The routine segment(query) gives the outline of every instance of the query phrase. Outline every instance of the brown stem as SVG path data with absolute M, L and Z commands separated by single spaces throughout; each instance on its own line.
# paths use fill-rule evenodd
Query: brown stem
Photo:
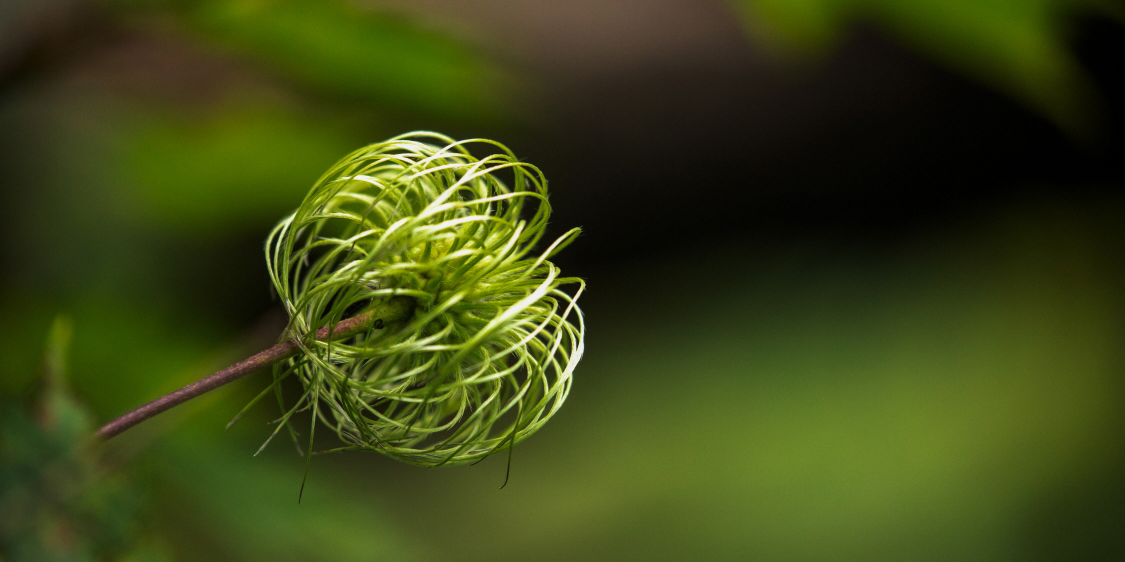
M 189 400 L 296 354 L 299 347 L 297 340 L 287 340 L 231 366 L 135 409 L 106 424 L 96 432 L 96 436 L 103 440 L 111 438 L 147 419 Z M 321 328 L 316 334 L 316 339 L 324 341 L 353 335 L 369 327 L 382 328 L 384 322 L 392 322 L 405 318 L 413 303 L 403 297 L 396 297 L 380 308 L 342 320 L 334 326 Z

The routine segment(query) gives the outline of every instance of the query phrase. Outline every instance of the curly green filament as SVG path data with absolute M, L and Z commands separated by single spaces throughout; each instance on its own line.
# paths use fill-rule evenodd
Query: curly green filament
M 577 238 L 580 229 L 572 229 L 544 249 L 532 254 L 546 230 L 551 211 L 545 178 L 538 168 L 519 160 L 502 144 L 482 139 L 459 141 L 434 133 L 420 132 L 369 145 L 345 157 L 321 177 L 294 213 L 280 222 L 266 241 L 266 260 L 274 286 L 290 316 L 290 330 L 303 334 L 337 324 L 351 310 L 401 295 L 416 299 L 412 317 L 391 329 L 303 347 L 300 352 L 275 365 L 275 382 L 294 376 L 305 388 L 296 403 L 286 403 L 277 392 L 283 414 L 277 429 L 286 426 L 297 439 L 291 420 L 296 411 L 311 411 L 313 419 L 307 434 L 310 452 L 318 421 L 332 429 L 347 448 L 376 451 L 405 462 L 426 466 L 468 463 L 512 447 L 541 428 L 559 409 L 569 393 L 573 372 L 584 351 L 584 319 L 576 303 L 585 286 L 581 279 L 565 277 L 549 259 Z M 487 153 L 482 158 L 470 153 L 469 146 Z

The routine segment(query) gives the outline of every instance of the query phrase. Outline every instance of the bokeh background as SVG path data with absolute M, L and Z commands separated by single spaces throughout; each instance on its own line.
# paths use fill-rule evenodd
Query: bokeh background
M 1125 3 L 1109 0 L 3 0 L 0 5 L 0 392 L 4 401 L 0 471 L 0 527 L 4 560 L 287 561 L 757 560 L 762 561 L 1125 560 Z M 83 431 L 273 343 L 285 321 L 270 291 L 260 247 L 268 230 L 336 159 L 358 146 L 418 128 L 500 140 L 550 178 L 556 234 L 581 225 L 586 234 L 556 260 L 567 274 L 586 278 L 587 350 L 565 409 L 535 437 L 515 449 L 508 486 L 503 456 L 469 467 L 423 470 L 360 452 L 314 457 L 302 503 L 297 504 L 303 461 L 283 439 L 253 457 L 279 412 L 264 404 L 228 432 L 222 428 L 269 379 L 257 374 L 141 425 L 102 449 L 88 449 Z

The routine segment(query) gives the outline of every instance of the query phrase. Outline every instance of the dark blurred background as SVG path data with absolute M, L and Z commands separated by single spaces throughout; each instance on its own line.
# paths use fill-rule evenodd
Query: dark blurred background
M 1125 560 L 1125 11 L 1119 1 L 1039 0 L 1 0 L 0 21 L 0 396 L 5 402 L 0 500 L 3 556 L 11 560 L 760 560 L 764 561 L 957 560 Z M 253 458 L 279 412 L 263 403 L 229 432 L 222 428 L 269 379 L 257 374 L 133 429 L 104 450 L 86 451 L 81 432 L 273 343 L 285 321 L 270 291 L 261 251 L 264 236 L 333 162 L 356 147 L 418 128 L 500 140 L 550 179 L 555 235 L 580 225 L 585 235 L 557 258 L 565 273 L 586 278 L 587 351 L 566 407 L 539 435 L 516 448 L 506 489 L 503 457 L 461 468 L 419 469 L 366 453 L 315 456 L 301 505 L 296 502 L 304 461 L 281 439 Z

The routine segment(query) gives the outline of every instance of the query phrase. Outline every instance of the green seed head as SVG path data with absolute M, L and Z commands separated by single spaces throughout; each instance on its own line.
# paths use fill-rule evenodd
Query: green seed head
M 300 353 L 275 368 L 275 381 L 295 374 L 305 389 L 297 403 L 286 406 L 281 425 L 287 425 L 294 411 L 309 409 L 351 448 L 375 450 L 409 463 L 431 466 L 472 461 L 514 445 L 535 432 L 560 408 L 568 393 L 574 368 L 583 354 L 584 321 L 576 302 L 585 285 L 577 278 L 564 278 L 548 259 L 576 238 L 580 230 L 571 230 L 537 254 L 531 253 L 543 235 L 550 213 L 545 178 L 537 168 L 519 161 L 504 145 L 486 140 L 456 141 L 435 133 L 412 133 L 359 149 L 336 164 L 318 181 L 296 211 L 272 230 L 265 247 L 271 279 L 290 317 L 288 337 L 300 340 Z M 362 325 L 337 337 L 315 337 L 348 318 L 360 318 Z M 491 153 L 481 159 L 469 154 L 469 145 Z M 560 289 L 563 285 L 574 285 L 573 295 Z

